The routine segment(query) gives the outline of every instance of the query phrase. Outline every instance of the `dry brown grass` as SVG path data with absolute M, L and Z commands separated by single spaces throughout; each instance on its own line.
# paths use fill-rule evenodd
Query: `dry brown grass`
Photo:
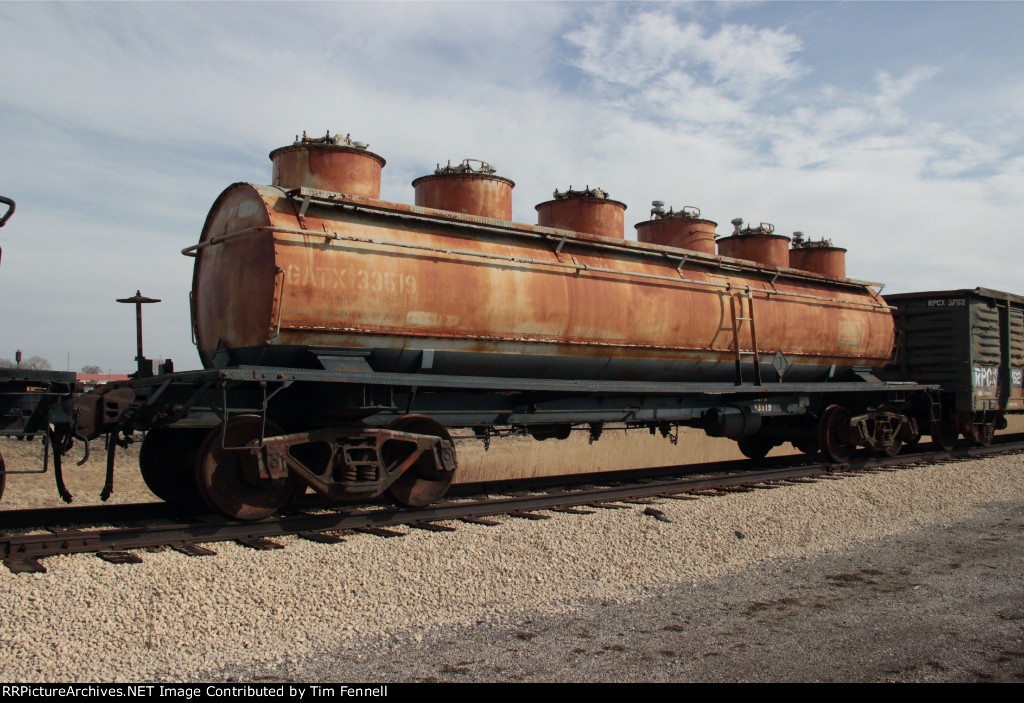
M 455 482 L 466 482 L 617 470 L 678 464 L 682 465 L 744 459 L 734 440 L 708 437 L 700 430 L 680 427 L 678 444 L 674 445 L 660 435 L 652 436 L 647 430 L 608 431 L 595 443 L 589 444 L 587 432 L 574 432 L 570 439 L 537 441 L 527 437 L 510 437 L 493 439 L 487 452 L 479 440 L 461 440 L 458 449 L 459 471 Z M 1008 428 L 1000 434 L 1024 432 L 1024 415 L 1008 416 Z M 772 450 L 768 456 L 780 456 L 797 452 L 787 443 Z
M 101 504 L 99 497 L 105 480 L 106 453 L 102 439 L 91 442 L 91 453 L 88 462 L 79 468 L 75 463 L 83 458 L 82 446 L 77 443 L 63 463 L 63 473 L 66 486 L 74 498 L 74 505 Z M 56 491 L 51 458 L 50 468 L 45 474 L 35 473 L 8 475 L 6 489 L 0 509 L 53 507 L 63 504 Z M 149 502 L 157 499 L 145 487 L 138 469 L 139 444 L 134 444 L 125 449 L 118 449 L 115 471 L 115 490 L 109 503 Z M 9 471 L 39 471 L 43 465 L 42 443 L 38 440 L 30 442 L 0 437 L 0 450 Z
M 461 440 L 458 447 L 459 471 L 455 482 L 468 482 L 508 478 L 521 478 L 681 464 L 694 464 L 744 458 L 734 440 L 707 437 L 702 431 L 689 428 L 679 428 L 679 442 L 675 445 L 659 435 L 652 436 L 647 430 L 606 431 L 598 441 L 590 445 L 587 432 L 575 432 L 566 440 L 550 439 L 540 442 L 528 437 L 511 437 L 492 439 L 490 449 L 485 451 L 480 440 Z M 771 451 L 771 456 L 793 453 L 793 449 L 788 443 Z

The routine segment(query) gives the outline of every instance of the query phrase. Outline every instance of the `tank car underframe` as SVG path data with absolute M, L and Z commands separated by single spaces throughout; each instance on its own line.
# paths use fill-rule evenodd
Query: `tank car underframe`
M 822 383 L 779 383 L 738 386 L 728 383 L 597 381 L 308 370 L 270 367 L 238 367 L 227 369 L 178 373 L 108 385 L 101 397 L 123 396 L 117 418 L 105 418 L 104 432 L 121 423 L 141 430 L 169 426 L 213 426 L 230 414 L 261 413 L 289 428 L 303 424 L 321 427 L 347 423 L 372 427 L 383 427 L 402 415 L 427 414 L 446 427 L 547 424 L 560 421 L 581 424 L 596 422 L 645 422 L 705 420 L 708 409 L 747 405 L 763 417 L 802 415 L 814 410 L 815 402 L 834 397 L 868 398 L 901 403 L 904 395 L 938 390 L 933 386 L 903 382 L 851 380 Z
M 365 500 L 388 491 L 399 503 L 425 505 L 440 497 L 451 482 L 457 463 L 449 428 L 471 428 L 483 439 L 505 428 L 541 439 L 566 437 L 574 427 L 587 427 L 595 439 L 604 425 L 612 423 L 663 431 L 682 425 L 703 428 L 709 435 L 736 438 L 747 455 L 758 457 L 785 441 L 801 442 L 839 461 L 851 445 L 891 452 L 895 442 L 917 431 L 916 420 L 904 407 L 932 407 L 932 387 L 900 382 L 883 383 L 869 377 L 826 383 L 782 383 L 740 387 L 727 383 L 678 383 L 507 378 L 303 370 L 269 367 L 235 367 L 227 369 L 177 373 L 115 384 L 100 395 L 95 426 L 76 430 L 91 436 L 110 433 L 112 448 L 138 431 L 148 431 L 154 445 L 152 452 L 143 445 L 142 472 L 148 483 L 162 472 L 177 472 L 178 481 L 195 483 L 195 491 L 160 493 L 170 482 L 158 476 L 152 490 L 168 500 L 201 501 L 237 519 L 258 519 L 284 506 L 294 494 L 293 486 L 305 486 L 334 500 Z M 830 413 L 828 431 L 822 436 L 821 419 L 832 406 L 844 409 Z M 166 456 L 149 465 L 168 450 L 181 458 L 177 469 Z M 95 398 L 75 401 L 83 409 L 97 402 Z
M 43 466 L 38 470 L 8 470 L 0 453 L 0 499 L 5 491 L 7 474 L 32 473 L 44 473 L 48 470 L 52 447 L 54 467 L 59 493 L 67 501 L 70 496 L 63 484 L 62 469 L 60 460 L 62 452 L 67 448 L 67 440 L 51 433 L 51 423 L 68 423 L 72 420 L 67 408 L 62 402 L 70 397 L 76 374 L 45 370 L 11 368 L 0 370 L 0 437 L 13 437 L 29 441 L 39 438 L 42 444 Z

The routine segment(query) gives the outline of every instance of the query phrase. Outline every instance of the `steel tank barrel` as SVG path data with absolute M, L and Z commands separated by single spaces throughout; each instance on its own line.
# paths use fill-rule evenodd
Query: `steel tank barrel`
M 365 197 L 240 183 L 229 186 L 212 207 L 199 244 L 185 251 L 196 256 L 192 296 L 194 326 L 200 354 L 206 366 L 234 363 L 328 367 L 331 356 L 358 357 L 376 371 L 590 379 L 732 380 L 739 354 L 749 366 L 755 344 L 766 379 L 809 380 L 826 378 L 854 366 L 881 366 L 890 355 L 894 328 L 889 307 L 868 285 L 752 263 L 609 238 L 381 201 Z

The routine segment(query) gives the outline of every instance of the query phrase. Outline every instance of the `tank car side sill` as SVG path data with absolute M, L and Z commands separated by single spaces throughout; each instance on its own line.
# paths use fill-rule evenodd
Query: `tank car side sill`
M 444 375 L 405 373 L 334 371 L 244 365 L 225 368 L 181 372 L 108 383 L 106 388 L 145 388 L 166 385 L 200 385 L 215 381 L 269 383 L 289 381 L 295 382 L 406 387 L 424 389 L 458 389 L 488 391 L 541 391 L 574 393 L 659 394 L 763 395 L 777 393 L 831 393 L 895 391 L 938 391 L 940 386 L 904 381 L 850 381 L 748 384 L 738 386 L 730 382 L 665 382 L 615 381 Z
M 345 372 L 250 366 L 240 366 L 195 374 L 216 374 L 218 378 L 230 381 L 280 382 L 285 381 L 378 385 L 427 389 L 457 389 L 499 391 L 537 391 L 581 393 L 628 394 L 659 394 L 762 395 L 776 393 L 808 393 L 909 391 L 937 390 L 938 386 L 923 385 L 911 382 L 855 381 L 829 382 L 777 383 L 738 386 L 732 383 L 666 382 L 645 382 L 467 376 L 372 372 Z

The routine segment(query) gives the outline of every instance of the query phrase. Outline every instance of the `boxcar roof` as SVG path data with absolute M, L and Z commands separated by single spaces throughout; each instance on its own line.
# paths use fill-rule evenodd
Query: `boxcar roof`
M 1020 305 L 1024 305 L 1024 296 L 986 288 L 978 287 L 979 288 L 938 291 L 931 291 L 891 294 L 887 294 L 883 296 L 887 301 L 898 300 L 908 300 L 924 298 L 941 297 L 972 296 L 988 299 L 1007 300 Z

